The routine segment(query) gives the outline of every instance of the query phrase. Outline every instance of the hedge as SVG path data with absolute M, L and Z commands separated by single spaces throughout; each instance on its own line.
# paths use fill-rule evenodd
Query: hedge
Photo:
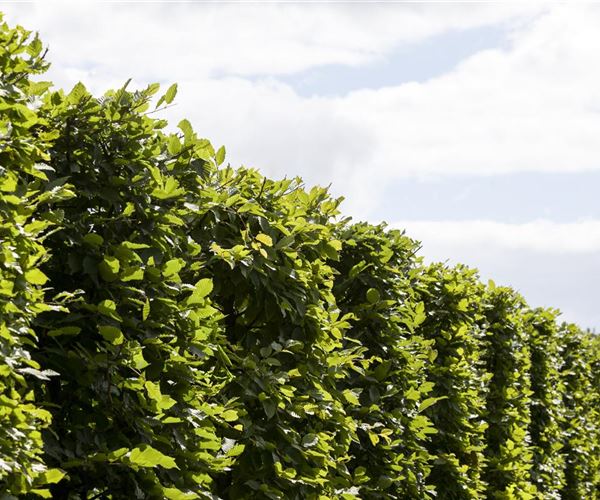
M 43 130 L 45 123 L 36 110 L 35 100 L 47 90 L 49 84 L 32 80 L 33 76 L 42 73 L 47 67 L 42 53 L 43 47 L 38 37 L 19 27 L 11 29 L 3 22 L 0 14 L 0 490 L 18 494 L 26 491 L 43 492 L 39 486 L 46 482 L 61 479 L 63 472 L 44 466 L 42 432 L 49 425 L 51 413 L 36 401 L 33 388 L 35 378 L 46 381 L 58 374 L 36 362 L 30 354 L 41 332 L 31 327 L 37 315 L 45 311 L 62 309 L 46 297 L 42 287 L 49 280 L 39 268 L 51 257 L 43 239 L 55 228 L 56 212 L 50 208 L 49 204 L 74 195 L 69 190 L 48 183 L 48 145 L 57 132 Z M 36 211 L 43 211 L 43 217 L 35 217 Z
M 271 180 L 253 169 L 228 166 L 224 146 L 216 149 L 184 120 L 171 132 L 155 112 L 176 99 L 176 84 L 160 95 L 158 84 L 131 91 L 127 85 L 96 98 L 80 83 L 67 93 L 37 79 L 47 67 L 42 42 L 28 31 L 1 24 L 0 33 L 0 498 L 122 498 L 459 499 L 600 498 L 600 345 L 596 335 L 560 321 L 556 310 L 533 309 L 511 288 L 481 283 L 476 271 L 461 265 L 425 264 L 419 254 L 419 244 L 400 231 L 343 218 L 339 203 L 322 187 L 307 189 L 300 179 Z

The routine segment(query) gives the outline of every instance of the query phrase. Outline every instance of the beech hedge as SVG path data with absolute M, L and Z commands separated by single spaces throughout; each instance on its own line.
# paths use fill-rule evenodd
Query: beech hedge
M 216 149 L 183 119 L 173 132 L 154 112 L 176 99 L 176 84 L 161 94 L 157 83 L 134 91 L 125 86 L 95 97 L 80 83 L 67 93 L 38 78 L 47 68 L 43 45 L 33 33 L 0 23 L 0 498 L 129 499 L 133 498 L 406 499 L 600 499 L 600 344 L 596 335 L 559 321 L 557 310 L 531 308 L 513 289 L 482 283 L 474 269 L 422 262 L 418 243 L 399 230 L 345 219 L 326 188 L 306 188 L 300 179 L 271 180 L 252 169 L 227 166 L 224 146 Z

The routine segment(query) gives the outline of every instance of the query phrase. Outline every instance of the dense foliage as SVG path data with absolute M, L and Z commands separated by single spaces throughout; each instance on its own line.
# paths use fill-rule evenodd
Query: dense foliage
M 155 101 L 158 85 L 130 92 L 126 86 L 96 98 L 80 83 L 67 94 L 35 79 L 46 69 L 42 43 L 28 31 L 0 24 L 0 498 L 271 498 L 473 499 L 600 498 L 600 345 L 596 336 L 558 321 L 556 310 L 532 309 L 512 289 L 481 283 L 476 272 L 463 266 L 425 265 L 417 254 L 419 245 L 399 231 L 340 218 L 338 201 L 321 188 L 305 189 L 300 179 L 273 181 L 250 169 L 225 166 L 225 148 L 216 149 L 183 119 L 174 133 L 150 113 L 175 99 L 176 85 Z

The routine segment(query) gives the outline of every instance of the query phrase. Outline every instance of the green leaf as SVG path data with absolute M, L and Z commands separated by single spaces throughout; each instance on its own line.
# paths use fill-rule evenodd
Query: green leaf
M 116 257 L 107 255 L 103 259 L 98 266 L 98 269 L 101 277 L 106 281 L 111 282 L 117 279 L 120 266 L 120 262 Z
M 226 154 L 225 146 L 221 146 L 216 153 L 215 157 L 216 163 L 218 166 L 222 164 L 223 164 Z
M 424 400 L 420 403 L 418 411 L 421 412 L 432 406 L 439 401 L 443 399 L 445 399 L 445 397 L 432 397 Z
M 80 82 L 78 82 L 67 96 L 68 102 L 72 104 L 78 104 L 84 96 L 88 95 L 86 87 Z
M 58 468 L 48 469 L 48 470 L 41 474 L 40 478 L 41 484 L 53 484 L 57 483 L 62 480 L 66 473 Z
M 353 405 L 360 405 L 360 402 L 358 398 L 355 393 L 348 389 L 347 389 L 343 391 L 343 395 L 347 402 L 348 402 Z
M 203 298 L 209 295 L 213 289 L 213 283 L 211 278 L 205 278 L 198 281 L 195 286 L 194 294 L 199 296 L 199 297 Z
M 105 340 L 114 345 L 119 345 L 123 343 L 124 337 L 121 331 L 118 327 L 107 325 L 98 325 L 98 330 Z
M 103 315 L 115 320 L 116 321 L 122 321 L 121 317 L 117 312 L 117 306 L 113 300 L 108 299 L 104 300 L 98 304 L 98 312 Z
M 385 360 L 380 364 L 376 367 L 373 373 L 377 379 L 377 380 L 381 382 L 382 381 L 386 378 L 391 368 L 392 364 L 390 360 Z
M 168 152 L 172 155 L 177 155 L 181 150 L 181 143 L 177 135 L 173 134 L 169 137 L 169 139 L 167 145 Z
M 267 417 L 267 419 L 271 419 L 275 414 L 276 410 L 276 404 L 272 401 L 268 399 L 265 400 L 261 402 L 264 410 Z
M 184 134 L 184 136 L 186 143 L 190 140 L 193 134 L 193 129 L 191 123 L 186 119 L 184 119 L 179 122 L 177 126 Z
M 196 493 L 190 492 L 184 492 L 174 487 L 163 487 L 162 490 L 164 497 L 170 500 L 190 500 L 195 499 L 200 497 Z
M 15 285 L 13 281 L 6 280 L 2 279 L 1 281 L 0 279 L 0 294 L 11 297 L 12 296 L 13 296 L 14 285 Z
M 177 93 L 178 87 L 177 83 L 175 83 L 170 86 L 165 94 L 165 103 L 167 104 L 171 104 L 175 97 Z
M 309 433 L 305 435 L 304 435 L 302 439 L 302 446 L 309 448 L 314 446 L 318 443 L 318 439 L 319 440 L 317 435 L 313 433 Z
M 70 336 L 79 334 L 81 330 L 81 328 L 76 326 L 67 326 L 60 328 L 51 330 L 47 333 L 51 337 L 65 336 L 64 335 Z
M 120 244 L 125 248 L 133 250 L 150 248 L 150 246 L 146 244 L 132 242 L 128 241 L 125 241 Z
M 107 299 L 102 301 L 98 304 L 98 310 L 102 313 L 110 316 L 111 315 L 116 311 L 116 304 L 113 300 Z
M 34 494 L 42 498 L 52 498 L 52 494 L 49 489 L 41 488 L 43 489 L 37 488 L 35 488 L 30 490 L 32 494 Z M 15 497 L 5 497 L 8 499 L 17 498 Z
M 145 360 L 141 351 L 139 351 L 134 354 L 132 358 L 134 365 L 136 369 L 141 370 L 149 366 L 149 363 Z
M 260 233 L 255 236 L 256 240 L 260 242 L 266 246 L 271 247 L 273 244 L 272 238 L 264 233 Z
M 341 251 L 342 249 L 342 242 L 338 240 L 332 240 L 327 243 L 336 251 Z
M 48 281 L 48 277 L 44 273 L 38 269 L 31 269 L 25 272 L 25 278 L 27 282 L 36 285 L 44 285 Z
M 146 381 L 144 385 L 147 391 L 148 396 L 155 402 L 158 410 L 165 410 L 170 408 L 176 404 L 176 400 L 167 395 L 162 394 L 159 383 L 158 385 L 150 381 Z
M 237 420 L 238 418 L 238 413 L 234 410 L 229 409 L 231 410 L 227 410 L 222 413 L 221 414 L 221 418 L 222 418 L 227 422 L 232 422 Z
M 407 399 L 416 401 L 420 399 L 420 395 L 421 393 L 417 390 L 413 388 L 409 388 L 409 389 L 405 394 L 405 398 Z
M 416 306 L 415 311 L 414 321 L 415 325 L 420 325 L 426 318 L 425 307 L 423 302 L 419 302 Z
M 88 244 L 95 247 L 98 247 L 102 245 L 104 241 L 103 237 L 97 234 L 93 233 L 88 233 L 83 237 L 83 241 Z
M 150 303 L 148 299 L 146 298 L 144 305 L 142 309 L 142 320 L 145 321 L 148 317 L 150 313 Z
M 469 303 L 468 299 L 464 298 L 458 302 L 458 303 L 456 307 L 458 311 L 464 312 L 468 311 L 468 307 Z
M 5 192 L 14 192 L 17 186 L 18 180 L 17 176 L 9 172 L 2 178 L 0 178 L 0 191 Z
M 367 290 L 366 297 L 368 302 L 372 304 L 378 303 L 379 302 L 381 298 L 380 294 L 378 290 L 374 288 L 371 288 Z
M 233 446 L 228 450 L 226 452 L 227 456 L 231 457 L 235 457 L 241 455 L 243 452 L 245 448 L 245 444 L 240 444 L 238 443 Z
M 335 261 L 339 261 L 339 253 L 336 247 L 336 245 L 333 245 L 332 242 L 326 242 L 323 248 L 323 250 L 326 256 L 330 259 Z
M 133 449 L 128 455 L 129 462 L 140 467 L 153 467 L 160 466 L 167 469 L 177 468 L 175 460 L 155 449 L 149 445 L 144 444 Z
M 134 213 L 135 209 L 135 205 L 131 202 L 127 202 L 125 207 L 123 210 L 122 215 L 126 217 L 127 217 Z
M 164 277 L 171 277 L 178 273 L 185 265 L 185 260 L 178 258 L 177 259 L 173 259 L 166 262 L 163 268 L 162 273 Z
M 129 267 L 124 269 L 121 275 L 121 280 L 125 282 L 139 280 L 143 280 L 144 276 L 144 270 L 138 267 Z
M 378 434 L 370 430 L 367 431 L 368 435 L 368 436 L 373 446 L 375 446 L 379 443 L 380 439 Z

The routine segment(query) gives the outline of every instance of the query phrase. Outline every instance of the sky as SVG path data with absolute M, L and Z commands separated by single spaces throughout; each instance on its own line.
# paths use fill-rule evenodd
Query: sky
M 180 85 L 175 105 L 162 114 L 174 124 L 184 117 L 217 146 L 225 143 L 230 164 L 257 167 L 265 174 L 276 178 L 301 176 L 307 184 L 331 185 L 333 195 L 346 197 L 341 211 L 357 220 L 384 221 L 422 242 L 421 254 L 428 261 L 462 262 L 480 270 L 482 279 L 513 287 L 523 294 L 531 306 L 559 307 L 563 319 L 600 332 L 600 139 L 600 3 L 494 3 L 290 2 L 60 2 L 47 0 L 43 2 L 0 2 L 6 21 L 40 32 L 52 64 L 48 77 L 59 87 L 70 88 L 80 80 L 96 94 L 121 85 L 130 77 L 139 88 L 151 82 Z

